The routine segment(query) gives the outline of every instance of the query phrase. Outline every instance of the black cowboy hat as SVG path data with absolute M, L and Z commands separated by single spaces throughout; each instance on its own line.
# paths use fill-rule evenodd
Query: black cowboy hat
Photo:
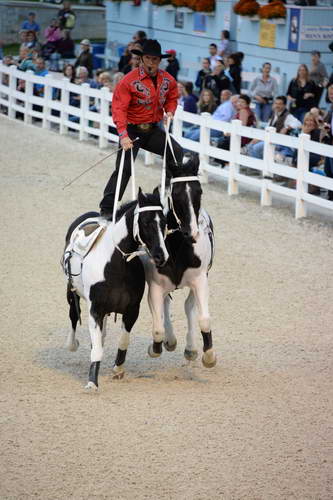
M 134 54 L 140 56 L 147 55 L 154 56 L 162 58 L 166 58 L 169 57 L 169 54 L 162 54 L 161 51 L 161 46 L 157 40 L 150 39 L 146 39 L 148 40 L 145 40 L 142 48 L 142 50 L 143 51 L 134 49 L 130 51 Z

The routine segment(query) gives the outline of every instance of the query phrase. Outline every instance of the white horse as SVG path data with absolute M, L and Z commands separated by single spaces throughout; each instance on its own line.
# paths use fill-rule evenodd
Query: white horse
M 87 389 L 98 390 L 98 374 L 103 351 L 107 315 L 113 312 L 122 314 L 122 333 L 114 372 L 116 376 L 123 373 L 122 365 L 125 361 L 130 332 L 137 319 L 145 285 L 145 279 L 143 265 L 137 256 L 139 247 L 146 249 L 148 260 L 152 260 L 157 267 L 163 266 L 169 256 L 164 242 L 166 223 L 157 189 L 153 194 L 145 194 L 139 189 L 138 200 L 125 205 L 118 210 L 115 225 L 98 217 L 97 213 L 84 214 L 72 223 L 66 235 L 66 245 L 63 257 L 63 267 L 69 279 L 67 297 L 70 308 L 69 314 L 72 324 L 72 330 L 68 337 L 67 346 L 72 351 L 76 351 L 79 344 L 75 337 L 77 323 L 80 317 L 80 297 L 86 300 L 89 312 L 89 329 L 91 340 L 91 362 Z M 90 232 L 97 227 L 100 234 L 85 256 L 79 255 L 86 238 L 90 238 Z M 100 221 L 103 229 L 98 229 Z
M 210 368 L 216 365 L 216 355 L 213 349 L 209 309 L 209 303 L 208 272 L 212 264 L 214 251 L 214 239 L 213 226 L 210 218 L 206 211 L 201 208 L 201 199 L 202 191 L 198 177 L 199 157 L 192 157 L 186 165 L 172 167 L 171 192 L 169 196 L 169 209 L 167 215 L 167 223 L 170 234 L 166 237 L 166 246 L 169 254 L 169 258 L 164 266 L 159 268 L 155 266 L 153 262 L 144 256 L 140 258 L 144 264 L 146 279 L 149 287 L 148 296 L 148 301 L 153 321 L 153 344 L 149 346 L 148 352 L 151 357 L 159 357 L 162 352 L 162 342 L 168 351 L 172 351 L 176 348 L 177 340 L 174 334 L 170 318 L 170 293 L 179 288 L 188 287 L 190 291 L 185 303 L 185 311 L 188 323 L 188 329 L 184 354 L 185 358 L 189 360 L 195 360 L 198 354 L 194 338 L 196 310 L 203 341 L 203 349 L 202 362 L 205 367 Z

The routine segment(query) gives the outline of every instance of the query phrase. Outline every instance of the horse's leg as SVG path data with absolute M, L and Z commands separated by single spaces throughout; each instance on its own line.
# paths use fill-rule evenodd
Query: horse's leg
M 157 285 L 153 283 L 149 286 L 148 297 L 148 302 L 152 316 L 153 324 L 153 328 L 152 332 L 153 338 L 153 344 L 149 346 L 148 351 L 149 356 L 154 358 L 160 356 L 162 352 L 162 343 L 164 339 L 163 311 L 164 298 L 163 289 Z
M 195 298 L 192 290 L 191 289 L 188 296 L 186 299 L 184 306 L 185 312 L 187 317 L 188 329 L 186 337 L 186 344 L 184 352 L 184 357 L 189 361 L 193 361 L 198 357 L 198 352 L 195 348 L 195 340 L 194 342 L 195 328 L 196 313 L 195 302 Z
M 106 337 L 106 333 L 107 321 L 108 315 L 105 315 L 103 320 L 102 333 L 102 347 L 104 348 L 105 339 Z
M 177 340 L 174 334 L 173 327 L 171 322 L 170 311 L 171 299 L 169 294 L 165 297 L 164 302 L 164 321 L 165 335 L 165 339 L 163 343 L 167 351 L 174 351 L 176 348 L 177 344 Z
M 209 291 L 207 275 L 203 273 L 195 282 L 192 287 L 198 312 L 198 318 L 203 340 L 203 351 L 202 362 L 205 367 L 210 368 L 216 365 L 216 355 L 213 349 L 212 342 L 212 335 L 210 325 L 210 319 L 208 301 Z
M 104 315 L 93 314 L 91 305 L 90 303 L 89 314 L 89 329 L 91 340 L 91 361 L 89 373 L 89 379 L 85 389 L 92 390 L 96 391 L 98 388 L 98 377 L 100 365 L 101 360 L 103 355 L 102 334 L 103 325 L 104 321 Z
M 124 365 L 126 358 L 127 351 L 129 343 L 130 332 L 137 319 L 139 314 L 140 304 L 138 304 L 135 306 L 131 305 L 125 313 L 123 314 L 122 331 L 120 339 L 118 346 L 117 356 L 115 362 L 113 370 L 114 374 L 113 379 L 122 379 L 124 376 Z
M 69 311 L 69 315 L 72 325 L 72 329 L 69 333 L 66 342 L 66 346 L 68 350 L 74 352 L 78 349 L 79 345 L 79 341 L 75 338 L 77 322 L 79 321 L 80 313 L 81 313 L 80 306 L 80 298 L 75 292 L 71 290 L 71 286 L 68 282 L 67 295 L 67 300 L 70 308 Z

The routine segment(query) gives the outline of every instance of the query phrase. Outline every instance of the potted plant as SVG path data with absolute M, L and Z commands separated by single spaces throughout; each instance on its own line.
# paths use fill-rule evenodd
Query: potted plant
M 261 19 L 273 19 L 286 18 L 286 9 L 282 1 L 280 0 L 275 0 L 270 3 L 266 5 L 260 7 L 258 14 Z
M 236 14 L 243 16 L 255 16 L 258 14 L 260 7 L 259 3 L 255 0 L 241 0 L 235 4 L 233 9 Z

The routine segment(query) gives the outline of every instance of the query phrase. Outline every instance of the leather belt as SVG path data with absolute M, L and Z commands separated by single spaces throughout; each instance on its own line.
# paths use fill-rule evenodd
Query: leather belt
M 128 125 L 133 126 L 144 132 L 148 132 L 149 131 L 158 124 L 154 123 L 144 123 L 138 124 L 128 123 Z

